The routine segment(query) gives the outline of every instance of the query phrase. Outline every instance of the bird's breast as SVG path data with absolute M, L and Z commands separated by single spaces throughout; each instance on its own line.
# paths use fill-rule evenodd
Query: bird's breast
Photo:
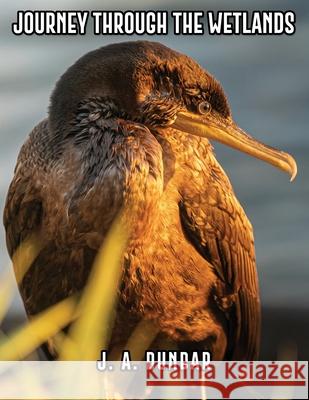
M 211 290 L 217 278 L 208 264 L 186 239 L 180 221 L 178 204 L 179 194 L 176 188 L 167 187 L 156 209 L 156 213 L 147 217 L 152 219 L 152 223 L 137 240 L 132 240 L 125 255 L 123 264 L 124 276 L 121 292 L 121 301 L 132 314 L 142 318 L 153 319 L 157 321 L 163 331 L 176 340 L 184 340 L 185 336 L 195 337 L 198 341 L 206 333 L 202 322 L 206 320 L 211 324 L 211 319 L 207 310 L 207 305 Z

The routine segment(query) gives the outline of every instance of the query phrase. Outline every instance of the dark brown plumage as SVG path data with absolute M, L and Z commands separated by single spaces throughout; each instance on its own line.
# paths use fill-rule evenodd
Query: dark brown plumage
M 252 228 L 234 193 L 228 178 L 216 160 L 211 146 L 206 137 L 221 141 L 263 159 L 295 175 L 295 165 L 291 157 L 259 143 L 242 133 L 233 122 L 227 100 L 219 83 L 191 59 L 157 43 L 145 42 L 130 42 L 107 46 L 87 54 L 70 67 L 60 79 L 52 95 L 49 116 L 35 127 L 20 152 L 13 180 L 8 193 L 4 216 L 8 249 L 11 256 L 22 241 L 33 231 L 39 232 L 44 242 L 44 248 L 27 273 L 19 288 L 28 314 L 33 315 L 84 287 L 95 255 L 114 219 L 122 208 L 124 221 L 133 228 L 123 263 L 123 273 L 118 314 L 110 346 L 124 344 L 137 322 L 144 318 L 154 320 L 160 330 L 160 336 L 176 343 L 181 348 L 211 350 L 215 359 L 231 359 L 250 360 L 258 357 L 260 322 L 260 308 Z

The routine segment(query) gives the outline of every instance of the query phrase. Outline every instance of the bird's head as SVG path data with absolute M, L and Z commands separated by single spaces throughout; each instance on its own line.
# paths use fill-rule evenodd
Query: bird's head
M 239 128 L 233 120 L 227 99 L 219 82 L 190 58 L 155 42 L 137 41 L 110 45 L 86 54 L 70 67 L 60 79 L 52 95 L 49 119 L 51 129 L 58 133 L 70 130 L 80 103 L 89 98 L 97 97 L 106 101 L 106 118 L 122 117 L 144 124 L 150 131 L 156 133 L 168 128 L 173 128 L 179 131 L 217 141 L 265 161 L 290 174 L 292 181 L 297 174 L 297 166 L 295 160 L 288 154 L 268 146 L 255 139 Z

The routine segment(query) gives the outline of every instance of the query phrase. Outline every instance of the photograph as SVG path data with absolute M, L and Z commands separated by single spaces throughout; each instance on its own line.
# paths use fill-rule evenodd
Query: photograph
M 189 4 L 184 1 L 99 1 L 69 0 L 49 2 L 14 0 L 2 4 L 0 19 L 1 64 L 0 205 L 2 216 L 0 237 L 0 399 L 98 399 L 125 399 L 308 398 L 309 322 L 309 155 L 308 117 L 309 95 L 309 3 L 302 1 L 194 0 Z

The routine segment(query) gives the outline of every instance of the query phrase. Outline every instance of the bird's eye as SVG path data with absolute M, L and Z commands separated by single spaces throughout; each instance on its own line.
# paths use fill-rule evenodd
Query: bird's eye
M 209 113 L 211 111 L 211 107 L 210 103 L 206 101 L 203 101 L 198 104 L 198 111 L 199 113 L 204 115 Z

